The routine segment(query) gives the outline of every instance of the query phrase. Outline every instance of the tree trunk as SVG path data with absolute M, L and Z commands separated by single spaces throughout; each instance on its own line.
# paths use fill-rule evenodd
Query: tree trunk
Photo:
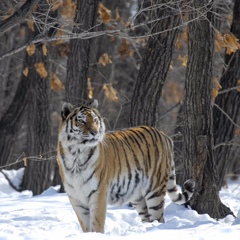
M 31 55 L 27 54 L 26 59 L 26 63 L 29 70 L 28 76 L 30 96 L 31 101 L 29 102 L 28 117 L 27 149 L 27 166 L 25 169 L 22 185 L 23 190 L 27 189 L 32 191 L 34 195 L 40 194 L 49 187 L 51 186 L 52 181 L 51 177 L 53 169 L 53 164 L 51 156 L 51 138 L 50 115 L 50 103 L 49 96 L 50 88 L 48 76 L 38 64 L 43 64 L 47 70 L 48 55 L 44 54 L 43 49 L 43 44 L 38 44 L 36 47 L 35 53 Z M 41 1 L 38 7 L 38 12 L 43 13 L 47 12 L 48 6 L 45 1 Z M 39 33 L 35 30 L 31 37 L 33 37 Z
M 187 176 L 193 178 L 196 182 L 196 190 L 191 201 L 191 207 L 201 214 L 206 213 L 212 217 L 218 219 L 232 213 L 229 208 L 222 204 L 218 194 L 217 183 L 219 179 L 216 169 L 213 153 L 212 114 L 212 107 L 211 103 L 212 91 L 213 65 L 214 40 L 213 29 L 211 25 L 212 19 L 212 12 L 211 14 L 212 3 L 210 4 L 208 0 L 193 0 L 190 4 L 194 11 L 189 16 L 191 22 L 189 23 L 188 62 L 186 73 L 185 96 L 183 109 L 184 115 L 184 136 L 185 170 Z
M 28 115 L 27 156 L 29 159 L 26 166 L 22 185 L 22 189 L 26 189 L 32 191 L 34 195 L 42 193 L 46 189 L 51 186 L 51 182 L 52 164 L 49 157 L 51 156 L 50 151 L 51 130 L 50 125 L 50 116 L 49 93 L 49 82 L 48 78 L 41 77 L 36 71 L 34 64 L 40 62 L 47 63 L 47 57 L 43 55 L 42 50 L 42 44 L 39 44 L 36 48 L 36 53 L 32 56 L 27 56 L 26 62 L 27 62 L 29 69 L 29 75 L 32 79 L 28 79 L 30 82 L 30 92 L 31 100 L 29 104 Z
M 220 177 L 218 183 L 218 188 L 221 189 L 225 177 L 226 171 L 228 167 L 233 165 L 232 159 L 229 158 L 231 148 L 230 144 L 233 140 L 236 127 L 229 119 L 220 109 L 216 107 L 213 109 L 214 123 L 214 144 L 216 148 L 214 152 L 217 165 L 218 172 Z M 229 89 L 229 88 L 237 86 L 240 78 L 240 50 L 238 50 L 234 53 L 225 55 L 225 63 L 227 67 L 222 76 L 220 80 L 221 90 Z M 237 89 L 218 95 L 215 102 L 233 121 L 233 122 L 237 122 L 239 116 L 240 110 L 240 92 Z M 235 1 L 234 9 L 233 14 L 233 20 L 231 28 L 231 32 L 240 40 L 240 1 Z
M 87 81 L 88 76 L 87 75 L 89 67 L 89 57 L 91 45 L 91 39 L 72 39 L 70 42 L 70 52 L 67 65 L 67 73 L 66 96 L 66 100 L 74 104 L 78 104 L 83 102 L 88 99 Z M 73 31 L 75 33 L 80 33 L 84 31 L 90 31 L 95 24 L 95 20 L 97 16 L 98 4 L 99 0 L 82 0 L 77 2 L 77 6 L 75 18 L 74 20 L 75 24 Z
M 19 58 L 24 59 L 25 53 L 23 52 L 17 55 L 9 57 L 3 61 L 2 61 L 0 65 L 1 69 L 1 77 L 0 81 L 2 86 L 1 102 L 0 106 L 1 108 L 0 133 L 0 166 L 4 166 L 8 164 L 16 161 L 16 159 L 11 159 L 18 133 L 24 121 L 25 117 L 25 111 L 27 104 L 29 100 L 28 95 L 28 79 L 21 73 L 20 78 L 17 83 L 16 75 L 22 72 L 23 61 L 20 61 Z M 24 41 L 24 39 L 19 40 L 20 29 L 24 30 L 25 26 L 21 25 L 18 29 L 13 29 L 7 36 L 7 34 L 1 37 L 5 38 L 2 44 L 1 50 L 6 51 L 6 47 L 9 48 Z M 18 83 L 16 90 L 12 85 Z M 16 69 L 18 65 L 19 69 Z M 8 84 L 10 85 L 11 82 L 11 88 Z M 13 91 L 13 93 L 9 91 Z
M 28 92 L 29 83 L 28 78 L 26 78 L 23 74 L 17 89 L 16 93 L 12 102 L 7 110 L 4 114 L 0 121 L 0 166 L 3 166 L 7 164 L 11 163 L 11 161 L 10 157 L 14 148 L 14 144 L 16 140 L 17 136 L 18 133 L 24 121 L 26 115 L 25 114 L 25 110 L 29 101 L 29 97 Z
M 177 6 L 175 5 L 175 1 L 170 2 L 165 0 L 160 1 L 152 1 L 153 3 L 158 4 L 166 3 L 166 5 L 162 6 L 150 13 L 156 18 L 161 18 L 152 27 L 151 35 L 149 38 L 136 82 L 131 104 L 131 109 L 130 124 L 133 126 L 143 124 L 153 126 L 156 124 L 156 107 L 161 96 L 161 92 L 167 76 L 178 31 L 176 27 L 178 26 L 180 20 Z

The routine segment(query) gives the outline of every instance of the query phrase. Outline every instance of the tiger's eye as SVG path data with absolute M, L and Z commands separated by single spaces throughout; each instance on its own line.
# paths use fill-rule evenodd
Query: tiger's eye
M 78 119 L 78 122 L 84 125 L 85 125 L 85 121 L 82 119 Z

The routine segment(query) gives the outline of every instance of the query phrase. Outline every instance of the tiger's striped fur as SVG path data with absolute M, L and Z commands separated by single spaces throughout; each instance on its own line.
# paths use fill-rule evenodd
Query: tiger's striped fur
M 88 107 L 84 106 L 73 109 L 70 104 L 64 104 L 62 112 L 62 121 L 59 132 L 58 151 L 57 158 L 60 170 L 61 177 L 67 194 L 81 226 L 84 232 L 94 231 L 95 232 L 103 232 L 106 212 L 107 203 L 121 205 L 130 201 L 137 211 L 143 221 L 151 221 L 156 220 L 163 222 L 164 197 L 167 191 L 171 200 L 179 204 L 186 203 L 192 196 L 195 184 L 191 179 L 184 183 L 185 190 L 182 194 L 178 192 L 175 179 L 175 169 L 173 159 L 173 143 L 164 133 L 154 128 L 146 126 L 135 127 L 119 131 L 105 133 L 105 126 L 103 120 L 94 106 Z

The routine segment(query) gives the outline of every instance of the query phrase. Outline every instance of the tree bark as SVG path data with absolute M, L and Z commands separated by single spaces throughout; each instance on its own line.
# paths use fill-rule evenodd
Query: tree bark
M 233 165 L 232 159 L 229 158 L 231 146 L 223 144 L 225 143 L 229 143 L 233 140 L 236 127 L 231 122 L 222 111 L 221 112 L 216 106 L 213 110 L 214 122 L 214 146 L 220 145 L 222 146 L 217 147 L 214 152 L 218 171 L 219 175 L 218 188 L 221 189 L 225 176 L 228 167 Z M 234 53 L 230 54 L 225 54 L 225 63 L 228 68 L 224 71 L 220 80 L 221 90 L 229 89 L 229 88 L 237 86 L 238 82 L 240 78 L 240 50 L 238 50 Z M 215 102 L 233 121 L 233 122 L 237 122 L 239 116 L 240 110 L 240 92 L 236 90 L 231 91 L 218 95 Z M 235 1 L 234 9 L 233 14 L 233 20 L 231 28 L 231 32 L 236 36 L 236 38 L 240 39 L 240 1 Z
M 67 64 L 67 73 L 66 96 L 66 100 L 74 104 L 78 104 L 83 102 L 88 99 L 87 81 L 88 76 L 87 75 L 89 67 L 89 57 L 91 45 L 91 39 L 71 39 L 70 42 L 70 52 Z M 90 31 L 95 24 L 95 20 L 97 16 L 98 4 L 99 0 L 82 0 L 77 2 L 77 6 L 76 13 L 74 21 L 75 25 L 73 29 L 73 33 L 80 33 L 84 31 Z
M 34 195 L 40 194 L 49 187 L 51 186 L 51 176 L 53 163 L 50 161 L 51 139 L 50 116 L 49 91 L 50 91 L 49 81 L 48 78 L 41 77 L 36 71 L 35 64 L 40 62 L 45 63 L 47 62 L 47 57 L 43 55 L 42 48 L 42 44 L 39 44 L 36 48 L 36 53 L 32 56 L 27 56 L 26 61 L 28 65 L 29 71 L 29 78 L 30 84 L 29 88 L 31 101 L 29 102 L 28 115 L 27 151 L 26 153 L 28 158 L 23 179 L 22 186 L 23 190 L 27 189 L 32 191 Z
M 212 217 L 218 219 L 232 213 L 229 208 L 222 204 L 218 194 L 217 183 L 219 179 L 217 172 L 213 154 L 212 109 L 211 99 L 212 95 L 213 62 L 214 40 L 213 29 L 211 25 L 212 19 L 212 15 L 211 11 L 213 3 L 206 0 L 193 0 L 190 4 L 194 11 L 189 16 L 191 22 L 189 24 L 188 61 L 186 72 L 185 97 L 183 109 L 184 115 L 184 140 L 185 166 L 186 176 L 193 178 L 196 182 L 196 190 L 191 201 L 191 207 L 201 214 L 206 213 Z
M 22 53 L 16 56 L 7 58 L 4 62 L 2 61 L 0 65 L 1 67 L 1 83 L 2 87 L 1 102 L 0 106 L 2 111 L 1 113 L 0 126 L 0 166 L 4 166 L 17 160 L 15 159 L 11 159 L 18 133 L 24 121 L 25 117 L 25 111 L 28 101 L 28 80 L 22 73 L 19 80 L 16 79 L 16 75 L 22 72 L 23 61 L 20 61 L 19 58 L 24 59 L 26 53 Z M 4 37 L 4 41 L 2 43 L 1 50 L 3 50 L 9 47 L 9 48 L 24 41 L 24 38 L 19 40 L 20 29 L 22 30 L 26 27 L 22 24 L 18 29 L 14 29 L 7 35 L 1 36 Z M 18 83 L 16 88 L 7 86 L 10 83 L 14 84 Z M 18 65 L 19 69 L 20 70 L 16 69 Z M 13 92 L 10 93 L 10 88 Z M 8 39 L 12 37 L 14 39 Z
M 26 78 L 22 73 L 22 76 L 17 89 L 16 93 L 12 102 L 7 110 L 4 114 L 0 121 L 0 166 L 3 166 L 7 164 L 11 163 L 10 157 L 12 153 L 14 148 L 14 144 L 17 137 L 17 135 L 24 121 L 26 114 L 25 116 L 25 112 L 29 99 L 28 91 L 29 83 L 28 78 Z
M 177 6 L 175 4 L 176 1 L 172 1 L 172 3 L 168 3 L 170 1 L 163 0 L 159 1 L 152 1 L 153 3 L 158 4 L 166 3 L 164 6 L 158 8 L 150 14 L 156 18 L 161 18 L 152 27 L 151 36 L 149 37 L 145 52 L 138 75 L 133 94 L 131 105 L 130 125 L 134 126 L 142 124 L 153 126 L 156 124 L 156 108 L 161 95 L 163 85 L 164 85 L 169 68 L 178 31 L 177 27 L 179 23 L 180 19 Z
M 43 43 L 36 45 L 35 53 L 31 55 L 27 54 L 26 57 L 26 64 L 29 71 L 28 75 L 30 100 L 29 104 L 28 115 L 27 151 L 26 152 L 28 158 L 22 183 L 22 188 L 23 190 L 27 189 L 32 191 L 34 195 L 40 194 L 49 187 L 51 186 L 52 181 L 51 176 L 53 173 L 53 163 L 51 160 L 51 143 L 50 110 L 50 101 L 49 97 L 50 87 L 48 75 L 41 72 L 37 64 L 43 64 L 47 71 L 48 56 L 43 51 Z M 38 5 L 38 13 L 46 13 L 48 9 L 48 6 L 44 0 Z M 36 29 L 30 38 L 34 38 L 38 33 Z M 48 15 L 51 17 L 52 12 Z

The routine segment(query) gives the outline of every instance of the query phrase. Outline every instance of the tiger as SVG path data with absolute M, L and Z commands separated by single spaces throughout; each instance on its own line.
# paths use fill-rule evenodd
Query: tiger
M 192 179 L 188 179 L 184 184 L 184 192 L 180 193 L 176 185 L 175 168 L 173 158 L 173 141 L 165 134 L 161 131 L 153 127 L 147 126 L 141 126 L 128 128 L 121 130 L 106 132 L 104 121 L 97 109 L 98 101 L 94 100 L 91 104 L 74 107 L 69 103 L 63 103 L 61 114 L 61 120 L 58 137 L 57 158 L 60 174 L 65 190 L 73 209 L 75 212 L 83 232 L 97 232 L 104 233 L 104 227 L 107 208 L 107 204 L 119 206 L 130 202 L 137 212 L 143 222 L 151 222 L 155 220 L 163 224 L 164 198 L 167 192 L 171 200 L 178 204 L 183 204 L 188 202 L 192 196 L 194 191 L 195 183 Z

